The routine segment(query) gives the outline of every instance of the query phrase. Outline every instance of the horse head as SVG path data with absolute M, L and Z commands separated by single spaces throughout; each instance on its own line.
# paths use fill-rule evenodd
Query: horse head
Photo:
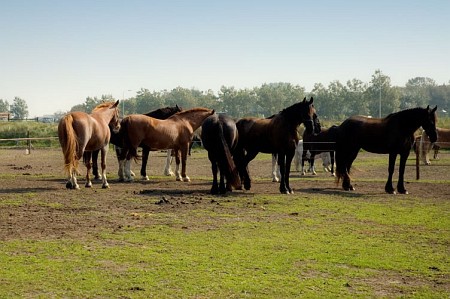
M 307 133 L 310 134 L 314 133 L 315 124 L 314 123 L 314 115 L 317 113 L 313 104 L 313 98 L 312 96 L 308 102 L 305 97 L 302 102 L 303 105 L 307 105 L 308 108 L 306 110 L 302 111 L 302 122 L 304 123 L 306 130 Z
M 436 123 L 437 116 L 436 115 L 437 106 L 435 106 L 432 110 L 428 105 L 426 109 L 426 116 L 423 118 L 421 126 L 425 131 L 429 137 L 431 143 L 432 143 L 436 142 L 437 138 Z
M 119 100 L 118 100 L 108 109 L 114 109 L 113 115 L 109 123 L 109 125 L 112 129 L 114 133 L 118 133 L 120 128 L 120 121 L 118 103 L 119 105 Z

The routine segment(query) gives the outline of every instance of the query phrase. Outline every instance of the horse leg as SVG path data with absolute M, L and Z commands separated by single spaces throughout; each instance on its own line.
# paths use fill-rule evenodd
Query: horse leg
M 92 183 L 90 179 L 90 174 L 91 166 L 91 157 L 93 160 L 93 153 L 89 151 L 90 152 L 84 152 L 83 156 L 84 158 L 85 165 L 87 169 L 86 174 L 86 181 L 85 186 L 86 188 L 90 188 L 92 187 Z M 97 155 L 98 157 L 98 153 L 97 151 Z M 98 172 L 98 169 L 97 170 Z
M 73 168 L 70 172 L 69 180 L 67 181 L 66 186 L 67 189 L 80 189 L 79 184 L 78 186 L 76 175 L 77 177 L 77 171 L 74 169 Z
M 95 180 L 97 181 L 101 179 L 100 178 L 98 168 L 98 157 L 99 151 L 97 150 L 92 152 L 92 168 L 94 179 Z
M 146 172 L 146 168 L 149 156 L 150 150 L 147 146 L 143 146 L 142 149 L 142 161 L 140 173 L 141 175 L 141 180 L 143 180 L 148 181 L 149 179 Z
M 188 146 L 184 148 L 181 148 L 181 173 L 182 181 L 186 182 L 190 182 L 190 178 L 186 175 L 186 165 L 187 157 L 189 149 L 189 143 Z
M 309 162 L 310 160 L 310 170 L 312 175 L 317 175 L 316 171 L 315 170 L 315 153 L 312 153 Z
M 167 151 L 166 165 L 164 171 L 164 175 L 169 176 L 174 176 L 174 174 L 171 168 L 172 156 L 172 151 L 173 150 L 169 149 Z
M 330 173 L 331 171 L 331 176 L 335 176 L 334 166 L 335 162 L 335 152 L 333 151 L 331 151 L 329 152 L 330 156 L 331 169 Z
M 342 150 L 336 152 L 336 155 L 342 155 L 338 161 L 341 161 L 342 165 L 338 168 L 341 168 L 340 173 L 339 175 L 343 177 L 343 179 L 342 186 L 344 190 L 349 191 L 353 191 L 356 189 L 352 186 L 351 181 L 351 179 L 349 175 L 351 167 L 353 162 L 356 158 L 360 148 L 355 148 L 357 149 L 340 149 Z
M 272 182 L 279 182 L 279 179 L 277 175 L 278 169 L 277 161 L 277 157 L 276 154 L 272 154 Z
M 107 145 L 101 149 L 101 169 L 102 187 L 104 189 L 109 188 L 109 185 L 107 181 L 106 174 L 106 158 L 108 151 L 108 145 Z
M 304 164 L 307 159 L 307 150 L 304 149 L 302 154 L 301 165 L 301 173 L 302 175 L 306 175 L 305 167 Z
M 176 181 L 182 181 L 182 178 L 180 168 L 181 159 L 180 155 L 180 151 L 177 149 L 173 149 L 174 155 L 175 157 L 176 167 L 175 171 Z
M 211 163 L 211 167 L 213 178 L 212 186 L 210 192 L 212 194 L 218 194 L 219 192 L 219 188 L 217 179 L 218 167 L 216 159 L 214 158 L 212 153 L 208 152 L 208 157 Z
M 404 173 L 407 159 L 409 155 L 409 151 L 406 152 L 401 154 L 400 155 L 399 175 L 399 179 L 397 185 L 397 191 L 401 194 L 408 194 L 408 193 L 404 186 Z
M 390 153 L 389 156 L 388 176 L 388 179 L 385 186 L 385 191 L 390 194 L 395 194 L 395 189 L 393 188 L 392 181 L 393 174 L 395 166 L 395 164 L 397 153 Z

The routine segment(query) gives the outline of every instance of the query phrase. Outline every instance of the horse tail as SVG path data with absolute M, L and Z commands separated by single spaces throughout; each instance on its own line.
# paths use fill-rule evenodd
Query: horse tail
M 218 162 L 220 171 L 223 173 L 227 180 L 234 188 L 238 189 L 242 188 L 240 179 L 238 171 L 233 159 L 230 149 L 224 135 L 223 130 L 223 125 L 219 120 L 218 125 L 219 125 L 218 129 L 218 133 L 219 143 L 222 145 L 218 147 Z
M 64 117 L 61 121 L 58 128 L 59 140 L 63 151 L 64 159 L 64 168 L 66 172 L 70 175 L 74 170 L 79 173 L 78 169 L 79 157 L 77 157 L 78 139 L 75 131 L 73 127 L 73 117 L 69 114 Z

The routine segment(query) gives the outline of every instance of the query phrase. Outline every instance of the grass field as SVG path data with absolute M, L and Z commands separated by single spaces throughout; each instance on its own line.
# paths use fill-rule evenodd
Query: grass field
M 59 152 L 46 151 L 31 157 L 16 156 L 7 160 L 8 151 L 0 150 L 0 185 L 0 298 L 450 298 L 450 265 L 449 261 L 450 229 L 450 174 L 435 179 L 425 172 L 423 181 L 410 183 L 411 195 L 393 196 L 384 193 L 386 156 L 363 156 L 355 162 L 358 192 L 344 192 L 335 186 L 332 178 L 321 174 L 314 178 L 292 177 L 293 183 L 299 186 L 320 182 L 316 187 L 298 187 L 294 196 L 279 195 L 273 184 L 255 169 L 253 173 L 258 178 L 255 192 L 235 192 L 231 195 L 216 197 L 209 195 L 209 170 L 202 166 L 191 175 L 194 182 L 187 191 L 174 191 L 167 181 L 176 186 L 172 179 L 153 176 L 151 183 L 114 184 L 114 173 L 110 173 L 111 189 L 107 190 L 97 188 L 66 191 L 57 166 L 48 167 L 54 159 L 61 159 Z M 200 161 L 199 165 L 209 165 L 202 150 L 194 153 L 191 159 Z M 255 162 L 265 166 L 265 173 L 269 174 L 269 156 L 260 155 Z M 25 164 L 33 166 L 28 174 L 12 169 Z M 440 163 L 450 170 L 450 157 L 443 154 Z

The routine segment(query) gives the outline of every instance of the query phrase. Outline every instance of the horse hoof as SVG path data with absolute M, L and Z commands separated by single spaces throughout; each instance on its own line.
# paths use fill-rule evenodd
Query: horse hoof
M 187 177 L 183 178 L 183 182 L 190 182 L 191 181 L 189 177 L 185 176 Z
M 86 183 L 85 186 L 85 188 L 91 188 L 92 187 L 92 183 Z
M 405 195 L 409 194 L 407 190 L 398 190 L 398 193 L 401 194 L 405 194 Z
M 143 181 L 149 181 L 149 177 L 147 176 L 142 176 L 141 179 Z
M 102 185 L 102 189 L 108 189 L 109 188 L 109 184 L 105 184 L 107 185 Z
M 72 183 L 69 181 L 67 181 L 66 184 L 66 189 L 72 189 Z
M 276 178 L 274 178 L 273 177 L 272 182 L 278 182 L 280 181 Z

